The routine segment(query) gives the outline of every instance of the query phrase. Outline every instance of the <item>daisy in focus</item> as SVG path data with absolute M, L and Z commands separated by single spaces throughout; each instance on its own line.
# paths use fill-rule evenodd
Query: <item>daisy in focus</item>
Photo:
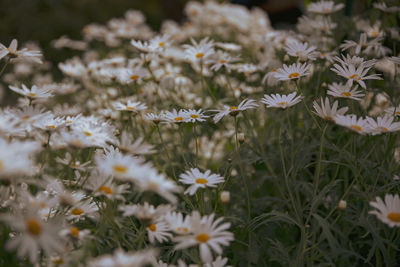
M 190 187 L 186 189 L 185 194 L 194 195 L 199 188 L 214 187 L 215 187 L 220 183 L 224 182 L 225 180 L 223 177 L 217 174 L 212 174 L 210 170 L 206 170 L 203 174 L 199 169 L 195 168 L 191 168 L 191 169 L 180 175 L 180 177 L 179 181 L 185 184 L 187 184 L 191 185 Z
M 224 105 L 224 109 L 222 110 L 213 110 L 218 112 L 214 117 L 214 122 L 216 123 L 220 121 L 223 117 L 229 115 L 233 116 L 237 116 L 238 115 L 240 111 L 244 111 L 248 109 L 253 109 L 259 106 L 256 104 L 255 100 L 251 99 L 245 99 L 237 106 L 232 106 Z
M 347 84 L 338 83 L 335 83 L 328 85 L 329 90 L 327 92 L 328 95 L 332 95 L 334 97 L 342 98 L 346 98 L 355 100 L 360 101 L 365 95 L 366 94 L 361 91 L 357 90 L 357 86 L 353 88 Z
M 267 108 L 272 108 L 270 107 L 285 109 L 294 105 L 298 103 L 302 100 L 302 96 L 300 95 L 296 96 L 297 92 L 294 92 L 288 95 L 281 95 L 277 94 L 265 95 L 264 96 L 261 100 L 261 102 L 267 105 Z
M 282 81 L 299 79 L 300 77 L 309 75 L 308 71 L 310 67 L 311 66 L 306 64 L 308 63 L 301 64 L 299 63 L 295 63 L 289 66 L 288 67 L 285 63 L 282 68 L 277 69 L 275 73 L 274 72 L 274 77 Z
M 211 249 L 215 251 L 217 255 L 222 255 L 222 250 L 221 245 L 228 246 L 231 241 L 234 240 L 233 234 L 231 232 L 225 231 L 230 227 L 230 223 L 225 223 L 221 224 L 223 219 L 222 217 L 214 221 L 214 214 L 208 216 L 204 216 L 199 219 L 193 219 L 193 213 L 190 222 L 192 228 L 190 234 L 181 236 L 174 237 L 173 240 L 178 243 L 175 247 L 175 250 L 185 249 L 190 247 L 199 245 L 201 260 L 205 263 L 211 262 L 213 258 Z M 198 215 L 194 217 L 200 217 Z
M 187 45 L 189 44 L 183 45 L 186 60 L 187 59 L 192 62 L 202 62 L 210 58 L 210 56 L 214 54 L 214 45 L 213 41 L 209 41 L 208 37 L 203 39 L 198 44 L 194 39 L 190 38 L 192 45 Z
M 382 221 L 383 223 L 387 224 L 391 227 L 400 227 L 400 200 L 399 195 L 395 194 L 397 195 L 386 194 L 384 200 L 384 202 L 380 197 L 376 197 L 376 201 L 371 201 L 369 205 L 376 209 L 371 211 L 368 213 L 376 215 L 378 219 Z

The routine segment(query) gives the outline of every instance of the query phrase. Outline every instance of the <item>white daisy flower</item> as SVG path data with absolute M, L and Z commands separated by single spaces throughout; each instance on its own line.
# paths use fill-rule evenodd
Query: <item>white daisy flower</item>
M 183 214 L 178 212 L 168 212 L 168 213 L 164 215 L 163 219 L 169 224 L 169 228 L 175 233 L 179 235 L 183 235 L 187 234 L 191 232 L 190 217 L 191 216 L 187 216 L 184 218 Z
M 181 109 L 178 111 L 175 109 L 171 110 L 173 111 L 165 111 L 163 114 L 163 120 L 170 123 L 180 123 L 185 122 L 187 118 L 187 112 L 186 114 L 185 110 Z
M 172 210 L 172 206 L 170 205 L 159 205 L 156 207 L 146 202 L 144 204 L 126 205 L 120 205 L 118 209 L 123 212 L 123 216 L 125 217 L 134 216 L 141 221 L 147 222 L 146 221 L 150 222 L 155 221 L 168 213 Z
M 212 174 L 210 170 L 206 170 L 203 174 L 198 168 L 191 168 L 190 170 L 180 175 L 180 177 L 179 181 L 184 184 L 187 184 L 192 185 L 183 193 L 185 194 L 194 195 L 199 188 L 214 187 L 215 187 L 220 183 L 224 182 L 225 180 L 223 177 L 217 174 Z
M 334 64 L 334 66 L 331 70 L 341 76 L 347 79 L 348 79 L 348 85 L 352 85 L 354 81 L 358 83 L 362 88 L 366 89 L 366 85 L 364 81 L 362 80 L 375 79 L 382 80 L 382 78 L 377 74 L 366 76 L 367 72 L 372 68 L 371 63 L 368 61 L 360 63 L 358 66 L 354 64 L 343 62 L 345 61 L 340 61 L 341 65 L 337 64 Z M 338 57 L 335 58 L 338 59 Z
M 275 94 L 267 95 L 265 94 L 263 98 L 261 100 L 262 103 L 266 104 L 268 108 L 272 107 L 285 109 L 294 105 L 298 103 L 302 100 L 302 96 L 301 95 L 297 96 L 295 95 L 298 93 L 294 92 L 288 95 L 283 95 Z
M 89 261 L 88 264 L 89 267 L 124 267 L 129 266 L 142 267 L 147 266 L 153 262 L 153 258 L 157 256 L 158 252 L 154 249 L 149 249 L 140 251 L 132 252 L 125 252 L 120 249 L 115 250 L 113 255 L 103 255 Z
M 137 139 L 133 142 L 132 135 L 126 131 L 123 131 L 121 135 L 121 140 L 122 141 L 118 142 L 118 146 L 119 150 L 123 152 L 127 152 L 131 153 L 135 155 L 142 155 L 155 153 L 155 151 L 153 145 L 150 145 L 144 142 L 143 137 L 141 137 Z
M 123 194 L 128 193 L 129 184 L 123 184 L 119 185 L 114 182 L 112 178 L 96 170 L 92 172 L 84 185 L 84 188 L 92 191 L 94 196 L 104 196 L 110 199 L 124 200 Z
M 390 60 L 395 63 L 395 64 L 400 65 L 400 57 L 397 57 L 393 56 L 388 59 Z
M 366 119 L 361 118 L 357 118 L 357 116 L 353 114 L 349 115 L 336 115 L 334 119 L 335 119 L 336 124 L 340 125 L 360 134 L 364 135 L 370 133 L 371 129 L 369 124 Z
M 197 110 L 191 109 L 184 111 L 185 115 L 185 122 L 193 122 L 191 123 L 197 122 L 201 122 L 206 121 L 206 118 L 210 117 L 205 115 L 204 116 L 204 111 L 202 111 L 202 109 Z
M 384 12 L 391 13 L 395 13 L 399 11 L 400 11 L 400 7 L 396 6 L 394 6 L 388 7 L 385 2 L 378 2 L 380 3 L 375 3 L 374 2 L 373 7 L 380 10 Z
M 60 117 L 54 117 L 54 115 L 50 114 L 40 118 L 33 123 L 33 126 L 43 130 L 50 131 L 54 131 L 66 125 L 65 119 Z
M 291 64 L 293 65 L 288 66 L 284 63 L 283 68 L 279 68 L 274 74 L 275 78 L 283 81 L 286 80 L 291 80 L 298 79 L 303 76 L 309 75 L 308 71 L 310 66 L 306 63 L 302 64 L 298 63 Z
M 357 90 L 357 86 L 353 88 L 347 84 L 338 83 L 335 83 L 328 85 L 329 90 L 328 88 L 327 94 L 329 95 L 333 95 L 331 96 L 341 98 L 346 98 L 355 100 L 360 101 L 365 95 L 366 94 L 361 91 Z
M 159 221 L 152 223 L 146 227 L 146 229 L 150 243 L 153 244 L 157 241 L 160 243 L 166 242 L 167 240 L 168 242 L 171 237 L 172 239 L 172 234 L 170 233 L 169 224 L 163 221 Z
M 130 100 L 127 100 L 127 103 L 125 104 L 121 102 L 114 102 L 113 105 L 116 110 L 125 111 L 137 112 L 140 111 L 147 109 L 147 106 L 139 101 L 135 102 Z
M 178 243 L 175 247 L 175 250 L 185 249 L 194 246 L 199 245 L 200 249 L 200 253 L 201 259 L 204 263 L 210 263 L 213 259 L 212 253 L 210 247 L 219 255 L 222 254 L 222 250 L 221 245 L 228 246 L 230 241 L 234 240 L 233 234 L 231 232 L 225 231 L 230 227 L 230 223 L 226 223 L 220 224 L 224 218 L 220 218 L 214 221 L 215 214 L 208 216 L 204 216 L 199 220 L 200 215 L 194 212 L 194 216 L 192 213 L 191 226 L 191 233 L 187 235 L 182 235 L 174 237 L 173 240 Z M 194 220 L 193 216 L 197 217 Z
M 223 117 L 228 115 L 235 116 L 241 111 L 244 111 L 248 109 L 252 109 L 258 107 L 258 104 L 256 104 L 255 100 L 251 99 L 245 99 L 237 106 L 232 106 L 224 105 L 224 109 L 222 110 L 212 110 L 218 112 L 214 117 L 214 122 L 216 123 L 222 119 Z
M 206 62 L 208 64 L 213 64 L 210 69 L 216 71 L 217 71 L 222 67 L 224 67 L 227 71 L 229 74 L 231 71 L 232 67 L 231 63 L 234 63 L 238 61 L 240 59 L 237 57 L 233 57 L 229 54 L 225 52 L 218 51 L 215 56 L 216 56 L 216 59 L 213 59 Z
M 399 131 L 400 129 L 400 122 L 393 122 L 395 116 L 387 114 L 383 117 L 377 117 L 375 122 L 374 118 L 369 117 L 365 117 L 368 122 L 370 126 L 372 135 L 383 134 L 383 133 Z
M 349 107 L 343 107 L 339 109 L 338 108 L 338 101 L 336 100 L 331 107 L 328 96 L 327 98 L 326 96 L 325 101 L 324 101 L 322 97 L 320 101 L 321 105 L 320 107 L 316 101 L 313 102 L 313 106 L 316 112 L 315 113 L 320 117 L 326 120 L 335 122 L 335 117 L 338 115 L 343 115 L 347 112 L 348 108 Z
M 192 45 L 188 45 L 188 44 L 182 46 L 185 48 L 185 58 L 192 62 L 196 62 L 203 61 L 207 59 L 212 55 L 214 54 L 214 45 L 213 41 L 209 41 L 208 36 L 200 41 L 200 43 L 197 43 L 194 39 L 190 38 Z
M 400 116 L 400 105 L 396 106 L 398 107 L 390 107 L 386 109 L 385 108 L 385 113 L 389 114 L 393 116 Z
M 90 199 L 76 203 L 69 211 L 69 213 L 67 217 L 69 220 L 74 220 L 74 221 L 82 219 L 83 217 L 87 217 L 93 219 L 97 219 L 99 214 L 98 211 L 99 209 L 96 203 L 91 201 Z
M 372 207 L 376 209 L 369 212 L 371 214 L 373 214 L 384 223 L 388 224 L 391 227 L 400 227 L 400 200 L 399 195 L 395 194 L 397 195 L 386 194 L 385 197 L 385 201 L 383 201 L 380 197 L 376 197 L 376 201 L 371 201 L 370 204 Z
M 148 71 L 147 70 L 140 67 L 138 67 L 134 69 L 126 68 L 122 68 L 117 71 L 116 72 L 116 77 L 119 82 L 123 84 L 129 84 L 133 82 L 135 82 L 139 83 L 150 75 Z
M 31 263 L 37 263 L 40 253 L 40 249 L 43 249 L 44 253 L 49 256 L 53 253 L 61 253 L 65 249 L 58 235 L 60 227 L 61 226 L 49 221 L 45 221 L 38 217 L 38 210 L 32 207 L 22 214 L 21 212 L 14 215 L 7 214 L 3 214 L 0 216 L 0 220 L 4 221 L 12 228 L 20 234 L 8 240 L 5 246 L 5 249 L 10 250 L 16 250 L 18 258 L 23 258 L 27 257 Z
M 308 42 L 302 43 L 296 41 L 288 44 L 284 47 L 287 53 L 291 56 L 300 58 L 300 60 L 305 61 L 308 59 L 313 60 L 320 54 L 314 50 L 317 48 L 314 46 L 309 46 Z
M 341 3 L 336 5 L 334 1 L 326 1 L 322 0 L 322 1 L 311 3 L 308 5 L 307 10 L 308 11 L 312 13 L 321 14 L 330 14 L 338 11 L 344 8 L 344 4 Z
M 42 62 L 40 58 L 42 55 L 40 51 L 30 50 L 26 48 L 19 50 L 17 49 L 18 43 L 16 39 L 13 39 L 8 48 L 4 46 L 4 45 L 0 43 L 0 59 L 8 55 L 13 59 L 11 60 L 18 59 L 29 59 L 37 63 L 42 63 Z
M 383 37 L 379 37 L 369 41 L 367 39 L 367 33 L 362 33 L 358 42 L 356 42 L 352 40 L 345 40 L 343 44 L 340 45 L 341 50 L 344 51 L 350 49 L 354 49 L 356 55 L 357 55 L 361 52 L 366 54 L 370 52 L 374 47 L 378 46 L 383 39 Z
M 23 83 L 21 88 L 14 86 L 9 86 L 10 89 L 15 92 L 22 95 L 33 99 L 40 98 L 47 98 L 53 96 L 53 89 L 49 87 L 45 87 L 39 88 L 36 86 L 35 85 L 30 88 L 32 89 L 30 89 L 26 86 Z
M 145 120 L 150 121 L 156 124 L 157 124 L 164 120 L 165 118 L 165 114 L 166 113 L 162 112 L 158 114 L 154 113 L 147 113 L 144 117 Z

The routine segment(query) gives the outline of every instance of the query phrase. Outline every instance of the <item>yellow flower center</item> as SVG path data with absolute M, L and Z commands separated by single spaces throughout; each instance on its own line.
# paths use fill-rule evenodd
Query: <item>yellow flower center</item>
M 288 102 L 279 102 L 278 104 L 283 107 L 288 104 L 286 103 Z
M 358 74 L 354 74 L 348 77 L 351 79 L 361 80 L 361 78 Z
M 35 219 L 28 219 L 26 222 L 26 226 L 28 231 L 31 235 L 38 236 L 42 232 L 42 228 L 39 222 Z
M 102 186 L 97 190 L 100 192 L 102 192 L 106 194 L 112 194 L 112 191 L 110 187 L 106 186 Z
M 233 106 L 229 108 L 229 112 L 230 111 L 238 110 L 238 107 L 234 106 Z
M 330 121 L 336 121 L 332 118 L 334 117 L 329 116 L 325 116 L 324 119 Z
M 226 63 L 228 61 L 224 59 L 221 59 L 220 62 L 222 64 Z
M 157 228 L 155 224 L 150 224 L 148 227 L 149 230 L 153 232 L 154 232 L 158 229 Z
M 384 132 L 387 132 L 389 130 L 385 127 L 377 127 L 376 130 Z
M 128 169 L 126 166 L 118 164 L 114 165 L 112 168 L 115 172 L 122 173 L 126 173 Z
M 301 75 L 300 74 L 296 72 L 294 73 L 289 74 L 288 78 L 293 79 L 293 78 L 297 78 Z
M 204 57 L 204 53 L 199 52 L 198 54 L 197 52 L 196 56 L 195 54 L 196 58 L 203 58 Z
M 90 132 L 86 131 L 82 132 L 87 136 L 91 136 L 92 134 Z
M 199 178 L 195 180 L 196 183 L 201 184 L 205 184 L 209 181 L 207 179 L 203 178 Z
M 330 9 L 328 8 L 324 8 L 323 11 L 325 13 L 330 13 Z
M 351 95 L 351 93 L 347 92 L 343 92 L 340 94 L 346 97 L 350 97 Z
M 158 44 L 160 47 L 164 47 L 165 46 L 165 42 L 159 42 Z
M 34 93 L 30 92 L 28 95 L 31 97 L 35 97 L 37 95 Z
M 130 76 L 131 81 L 132 80 L 136 80 L 139 79 L 140 76 L 138 75 L 134 75 Z
M 392 212 L 388 214 L 387 217 L 389 220 L 395 222 L 400 223 L 400 212 Z
M 351 127 L 357 131 L 360 131 L 358 132 L 362 131 L 362 127 L 361 127 L 357 125 L 351 125 Z
M 199 117 L 199 116 L 195 114 L 190 115 L 190 117 L 194 119 L 200 118 Z
M 72 120 L 67 121 L 68 124 L 71 124 L 72 122 Z
M 207 242 L 210 238 L 210 236 L 209 235 L 205 233 L 202 233 L 196 236 L 196 240 L 202 243 L 203 243 Z
M 71 210 L 71 213 L 74 215 L 80 215 L 84 213 L 84 210 L 83 210 L 79 208 L 75 208 Z
M 395 113 L 396 115 L 400 115 L 400 111 L 396 111 Z
M 72 227 L 68 230 L 70 230 L 70 234 L 74 237 L 78 238 L 79 236 L 80 231 L 79 230 L 77 227 Z
M 51 129 L 55 129 L 55 125 L 48 125 L 47 127 Z
M 127 106 L 126 109 L 126 110 L 130 110 L 131 111 L 136 110 L 134 109 L 136 108 L 132 107 Z
M 58 257 L 57 257 L 53 259 L 52 258 L 52 263 L 56 265 L 60 265 L 64 263 L 64 260 L 62 258 Z
M 178 117 L 174 118 L 174 121 L 178 122 L 183 121 L 183 117 Z

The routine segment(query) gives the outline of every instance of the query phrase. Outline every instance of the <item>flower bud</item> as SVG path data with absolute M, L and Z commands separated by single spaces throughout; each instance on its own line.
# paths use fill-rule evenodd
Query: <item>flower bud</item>
M 286 54 L 283 59 L 285 62 L 288 62 L 290 59 L 288 55 Z
M 245 139 L 244 133 L 238 133 L 238 140 L 241 144 L 242 143 L 246 140 Z
M 221 202 L 225 204 L 230 202 L 230 192 L 228 191 L 222 191 L 220 194 L 220 198 Z
M 339 209 L 341 210 L 345 210 L 347 206 L 347 202 L 344 200 L 340 200 L 338 206 Z

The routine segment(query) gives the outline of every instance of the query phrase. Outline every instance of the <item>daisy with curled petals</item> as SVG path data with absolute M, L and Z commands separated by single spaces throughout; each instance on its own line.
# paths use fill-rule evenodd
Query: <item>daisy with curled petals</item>
M 8 48 L 4 46 L 4 45 L 0 43 L 0 59 L 8 55 L 12 58 L 12 60 L 16 58 L 25 58 L 30 59 L 35 62 L 38 63 L 42 63 L 41 59 L 40 58 L 42 55 L 40 51 L 33 50 L 29 50 L 26 48 L 19 50 L 17 49 L 18 43 L 16 39 L 13 39 L 9 47 Z
M 248 109 L 252 109 L 258 107 L 258 104 L 256 104 L 255 100 L 251 99 L 245 99 L 237 106 L 232 106 L 224 105 L 224 109 L 222 110 L 213 110 L 218 112 L 214 117 L 214 122 L 216 123 L 221 120 L 224 116 L 229 115 L 233 116 L 237 116 L 240 111 L 243 111 Z
M 191 168 L 190 170 L 180 175 L 180 177 L 179 181 L 185 184 L 187 184 L 192 185 L 183 193 L 185 194 L 194 195 L 199 188 L 214 187 L 218 184 L 224 182 L 225 179 L 221 176 L 217 174 L 212 174 L 210 170 L 206 170 L 203 174 L 199 169 L 195 168 Z
M 301 43 L 297 41 L 290 43 L 284 47 L 286 51 L 290 56 L 297 57 L 304 61 L 308 59 L 313 60 L 320 54 L 314 50 L 317 48 L 314 46 L 309 46 L 308 42 L 302 43 Z
M 265 95 L 264 96 L 261 100 L 262 103 L 266 104 L 268 108 L 272 107 L 285 109 L 294 105 L 300 102 L 302 98 L 302 95 L 296 96 L 296 92 L 294 92 L 288 95 L 281 95 L 277 94 Z
M 154 113 L 147 113 L 144 117 L 145 120 L 153 122 L 154 124 L 158 124 L 165 119 L 165 114 L 166 113 L 162 112 L 158 114 Z
M 313 106 L 316 112 L 314 113 L 325 120 L 335 122 L 335 116 L 339 115 L 343 115 L 347 112 L 348 108 L 349 107 L 345 107 L 338 109 L 338 101 L 336 100 L 331 107 L 328 96 L 327 98 L 326 96 L 325 101 L 324 101 L 322 97 L 320 101 L 321 105 L 320 107 L 316 101 L 313 102 Z
M 171 238 L 172 238 L 172 234 L 170 233 L 169 224 L 164 221 L 160 220 L 150 224 L 146 227 L 146 229 L 150 243 L 153 244 L 157 241 L 160 243 L 167 241 Z
M 308 72 L 310 65 L 307 65 L 307 63 L 302 64 L 298 63 L 291 64 L 293 65 L 288 66 L 284 63 L 283 68 L 279 68 L 274 74 L 275 78 L 283 81 L 288 80 L 293 80 L 298 79 L 303 76 L 305 76 L 309 74 Z
M 361 91 L 357 90 L 357 86 L 353 88 L 347 84 L 338 83 L 335 83 L 328 85 L 329 90 L 327 92 L 328 95 L 332 95 L 334 97 L 342 98 L 346 98 L 355 100 L 359 101 L 366 95 Z
M 353 131 L 363 135 L 370 133 L 371 129 L 366 119 L 361 118 L 357 118 L 357 116 L 353 114 L 350 115 L 338 115 L 334 118 L 336 123 L 337 124 L 341 126 L 345 127 Z
M 53 96 L 53 91 L 51 88 L 45 87 L 39 88 L 36 86 L 35 85 L 30 89 L 26 86 L 23 83 L 21 88 L 14 86 L 9 86 L 10 89 L 15 92 L 22 95 L 33 99 L 40 98 L 47 98 Z
M 194 246 L 199 245 L 201 260 L 205 263 L 210 263 L 213 259 L 211 248 L 219 255 L 223 253 L 221 245 L 228 246 L 230 241 L 234 240 L 233 234 L 231 232 L 225 231 L 230 227 L 230 223 L 225 223 L 221 224 L 224 218 L 220 218 L 214 221 L 215 215 L 205 216 L 199 219 L 200 215 L 196 212 L 194 212 L 190 221 L 192 229 L 190 234 L 177 236 L 173 240 L 178 243 L 175 247 L 175 250 L 185 249 Z
M 213 64 L 210 69 L 216 71 L 217 71 L 222 67 L 223 67 L 228 71 L 226 72 L 230 73 L 232 68 L 232 63 L 234 63 L 240 59 L 237 57 L 233 57 L 229 54 L 225 52 L 218 51 L 217 56 L 216 54 L 216 59 L 211 60 L 207 62 Z
M 308 8 L 307 6 L 307 11 L 318 14 L 330 14 L 338 11 L 344 8 L 344 4 L 339 4 L 335 5 L 334 1 L 325 1 L 323 0 L 321 1 L 309 4 Z
M 123 212 L 122 216 L 126 217 L 130 216 L 134 216 L 138 219 L 143 222 L 149 222 L 154 221 L 162 217 L 173 209 L 171 205 L 160 205 L 156 207 L 146 202 L 144 204 L 126 205 L 121 205 L 119 206 L 119 210 Z
M 364 81 L 365 80 L 371 79 L 375 79 L 382 80 L 382 78 L 377 74 L 366 76 L 367 72 L 371 69 L 372 65 L 368 61 L 357 64 L 347 63 L 343 61 L 338 61 L 342 64 L 334 64 L 334 66 L 331 70 L 341 76 L 347 79 L 348 79 L 348 85 L 352 85 L 354 81 L 358 83 L 362 88 L 366 89 L 366 85 Z M 336 56 L 336 60 L 338 59 Z
M 137 112 L 140 111 L 147 109 L 147 108 L 146 104 L 144 104 L 138 101 L 139 102 L 133 102 L 135 101 L 128 100 L 126 104 L 125 104 L 121 102 L 117 102 L 113 103 L 113 105 L 116 110 L 125 111 Z
M 400 200 L 399 195 L 395 194 L 397 195 L 386 194 L 385 197 L 385 201 L 383 201 L 380 197 L 376 197 L 376 201 L 371 201 L 369 205 L 376 209 L 369 212 L 371 214 L 372 214 L 376 215 L 378 219 L 387 224 L 391 227 L 395 226 L 400 227 Z
M 196 62 L 203 61 L 207 59 L 212 55 L 214 54 L 214 45 L 213 41 L 209 41 L 208 36 L 200 41 L 200 43 L 197 43 L 194 39 L 190 38 L 192 45 L 188 45 L 188 44 L 182 46 L 186 49 L 185 50 L 184 54 L 186 59 L 192 62 Z
M 371 129 L 371 134 L 374 135 L 383 134 L 383 133 L 399 131 L 400 129 L 400 122 L 393 122 L 394 118 L 394 116 L 387 114 L 383 117 L 377 117 L 376 122 L 373 118 L 369 117 L 366 117 Z
M 196 122 L 200 122 L 207 121 L 204 119 L 210 117 L 205 115 L 204 116 L 204 111 L 202 111 L 202 109 L 197 110 L 191 109 L 184 111 L 186 116 L 185 117 L 185 121 L 188 122 L 192 122 L 192 123 Z

